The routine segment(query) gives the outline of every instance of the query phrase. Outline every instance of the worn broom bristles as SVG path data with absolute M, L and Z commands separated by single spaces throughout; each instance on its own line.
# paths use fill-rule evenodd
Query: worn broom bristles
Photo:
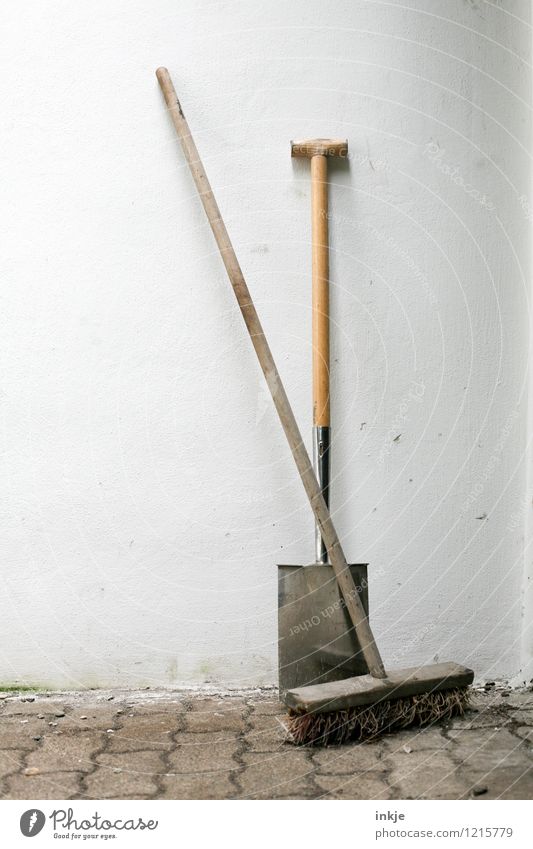
M 320 713 L 300 713 L 290 710 L 286 725 L 292 742 L 297 745 L 326 746 L 351 741 L 358 741 L 376 737 L 386 733 L 413 725 L 422 726 L 441 720 L 463 715 L 469 704 L 469 688 L 454 688 L 390 700 L 383 700 L 373 704 L 355 707 L 343 711 Z

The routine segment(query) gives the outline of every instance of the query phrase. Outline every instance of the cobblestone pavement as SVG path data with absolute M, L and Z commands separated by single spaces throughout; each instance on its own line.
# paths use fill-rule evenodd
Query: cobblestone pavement
M 297 748 L 287 742 L 281 722 L 284 712 L 274 691 L 212 695 L 169 692 L 95 691 L 61 694 L 0 693 L 0 793 L 6 799 L 128 799 L 269 799 L 273 798 L 320 799 L 533 799 L 533 692 L 493 691 L 475 693 L 472 711 L 464 718 L 425 730 L 410 730 L 386 736 L 375 742 L 320 749 Z

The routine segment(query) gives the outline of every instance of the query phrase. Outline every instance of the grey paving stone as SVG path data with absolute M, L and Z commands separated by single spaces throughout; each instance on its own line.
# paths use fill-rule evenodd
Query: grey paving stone
M 322 792 L 318 795 L 326 798 L 363 800 L 374 799 L 391 799 L 391 792 L 382 776 L 368 773 L 362 775 L 350 776 L 318 775 L 315 779 L 316 783 Z
M 211 774 L 191 775 L 172 775 L 162 778 L 163 793 L 157 798 L 165 799 L 218 800 L 223 799 L 236 798 L 238 792 L 227 774 L 223 773 L 215 775 Z
M 256 702 L 251 701 L 250 699 L 249 704 L 252 708 L 254 715 L 283 715 L 287 713 L 286 707 L 276 697 L 271 700 L 260 700 Z
M 486 705 L 475 711 L 468 711 L 464 717 L 455 718 L 451 723 L 452 729 L 471 729 L 480 728 L 501 727 L 511 723 L 512 721 L 509 711 L 502 708 L 494 708 Z
M 180 717 L 172 712 L 167 712 L 148 715 L 120 716 L 121 727 L 116 730 L 114 734 L 109 735 L 108 751 L 114 753 L 151 749 L 158 750 L 167 750 L 173 746 L 172 735 L 180 728 Z
M 122 709 L 125 715 L 132 713 L 136 716 L 153 716 L 161 714 L 176 716 L 177 717 L 182 715 L 187 711 L 186 698 L 184 695 L 183 697 L 170 700 L 158 700 L 153 703 L 137 703 L 121 704 L 117 705 L 118 709 Z
M 82 729 L 87 727 L 91 727 L 103 731 L 116 727 L 121 724 L 121 720 L 124 714 L 117 714 L 117 710 L 121 709 L 119 705 L 107 702 L 103 704 L 98 703 L 77 705 L 68 710 L 67 714 L 61 721 L 61 726 L 63 729 L 74 728 Z M 81 719 L 84 715 L 87 719 Z
M 480 729 L 476 730 L 451 730 L 448 735 L 456 745 L 450 750 L 452 756 L 457 763 L 461 764 L 464 770 L 484 770 L 496 767 L 515 767 L 526 766 L 531 762 L 526 745 L 508 730 Z
M 382 759 L 383 746 L 378 742 L 347 745 L 312 750 L 312 762 L 318 774 L 353 775 L 360 776 L 368 771 L 383 771 L 384 767 Z
M 89 772 L 93 768 L 95 755 L 102 747 L 105 741 L 105 734 L 91 729 L 84 731 L 75 731 L 45 734 L 34 750 L 27 756 L 26 763 L 27 767 L 38 767 L 41 773 L 74 771 L 79 772 Z
M 514 733 L 516 734 L 531 744 L 533 744 L 533 727 L 529 726 L 522 726 L 514 729 Z
M 42 734 L 49 730 L 49 726 L 45 720 L 40 720 L 35 717 L 31 717 L 25 720 L 17 716 L 2 716 L 0 719 L 0 750 L 17 749 L 29 750 L 35 748 L 37 744 L 33 738 Z
M 531 798 L 532 731 L 533 692 L 475 694 L 475 702 L 479 710 L 451 724 L 422 729 L 415 728 L 383 737 L 374 744 L 352 744 L 326 749 L 301 749 L 286 742 L 279 722 L 286 710 L 275 698 L 257 694 L 223 696 L 119 691 L 94 693 L 37 695 L 34 702 L 22 702 L 11 695 L 0 701 L 0 773 L 2 793 L 8 798 L 261 798 L 435 798 L 470 798 L 474 786 L 488 786 L 488 792 L 476 799 Z M 22 775 L 25 766 L 40 770 L 35 776 Z
M 315 793 L 313 781 L 313 768 L 304 752 L 292 749 L 281 753 L 246 753 L 240 756 L 245 768 L 238 776 L 237 779 L 242 791 L 241 796 L 249 798 L 283 798 L 294 795 L 303 795 Z
M 279 720 L 278 716 L 274 714 L 270 715 L 252 715 L 249 719 L 250 730 L 246 734 L 244 738 L 247 747 L 250 751 L 259 752 L 273 752 L 278 751 L 287 744 L 288 737 L 286 729 Z
M 140 798 L 149 798 L 157 793 L 157 778 L 166 772 L 160 753 L 147 751 L 145 752 L 132 752 L 120 754 L 103 753 L 97 757 L 98 768 L 86 778 L 85 783 L 86 796 L 97 799 L 112 795 L 119 797 L 123 794 L 136 795 Z
M 509 707 L 520 709 L 533 709 L 533 691 L 530 689 L 526 691 L 517 691 L 511 692 L 505 701 Z
M 239 740 L 236 734 L 232 732 L 207 732 L 200 734 L 182 732 L 175 736 L 177 748 L 168 756 L 169 772 L 193 775 L 200 773 L 218 773 L 232 771 L 238 769 L 237 757 L 240 746 Z
M 494 708 L 505 708 L 509 703 L 509 699 L 510 695 L 508 691 L 496 690 L 485 691 L 471 690 L 470 699 L 470 703 L 472 707 L 481 709 Z
M 14 775 L 6 779 L 7 792 L 4 798 L 9 799 L 29 799 L 33 800 L 50 799 L 71 799 L 78 791 L 82 773 L 68 772 L 57 772 L 27 776 L 20 774 Z
M 9 750 L 0 751 L 0 779 L 10 774 L 21 770 L 22 768 L 23 761 L 27 753 L 22 750 L 16 750 L 13 749 Z
M 533 726 L 533 709 L 523 709 L 521 710 L 516 710 L 510 711 L 509 716 L 513 721 L 522 725 L 528 725 Z
M 464 798 L 472 797 L 471 788 L 478 786 L 487 786 L 487 793 L 477 798 L 485 800 L 496 799 L 506 799 L 529 800 L 533 799 L 533 771 L 531 767 L 494 767 L 493 769 L 484 771 L 471 771 L 467 774 L 471 790 Z
M 244 714 L 246 707 L 243 699 L 210 699 L 197 699 L 192 702 L 192 709 L 186 712 L 184 718 L 184 727 L 186 731 L 192 732 L 215 731 L 244 731 Z
M 391 754 L 387 758 L 387 764 L 392 768 L 389 777 L 389 783 L 393 790 L 394 798 L 433 799 L 459 799 L 468 789 L 468 783 L 462 776 L 460 769 L 446 752 L 438 750 Z
M 413 752 L 439 750 L 448 749 L 451 745 L 450 741 L 443 735 L 441 726 L 432 726 L 428 728 L 414 728 L 388 735 L 380 740 L 379 744 L 383 746 L 384 754 L 397 753 L 406 753 L 407 748 Z
M 7 716 L 19 716 L 22 718 L 32 716 L 39 714 L 45 714 L 47 719 L 53 718 L 56 713 L 65 712 L 65 701 L 51 698 L 36 697 L 34 702 L 21 701 L 20 698 L 9 698 L 4 704 L 2 715 Z
M 187 709 L 189 713 L 215 714 L 220 713 L 235 714 L 239 714 L 247 709 L 246 698 L 238 696 L 228 696 L 224 697 L 195 695 L 187 699 Z

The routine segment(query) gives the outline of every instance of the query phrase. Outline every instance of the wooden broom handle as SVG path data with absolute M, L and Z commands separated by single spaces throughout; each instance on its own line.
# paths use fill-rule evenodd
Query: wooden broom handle
M 330 386 L 329 295 L 328 203 L 328 189 L 327 176 L 328 164 L 326 155 L 317 154 L 311 157 L 312 217 L 312 334 L 313 356 L 313 426 L 330 427 Z
M 365 612 L 345 558 L 343 551 L 303 442 L 288 399 L 232 245 L 167 69 L 158 68 L 156 75 L 207 216 L 240 309 L 254 347 L 307 495 L 328 551 L 334 573 L 355 630 L 370 673 L 377 678 L 386 678 L 385 669 Z

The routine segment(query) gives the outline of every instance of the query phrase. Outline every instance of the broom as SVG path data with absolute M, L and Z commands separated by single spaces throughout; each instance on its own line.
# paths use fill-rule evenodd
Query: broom
M 288 728 L 293 741 L 298 744 L 326 744 L 351 739 L 359 739 L 414 724 L 424 724 L 463 713 L 468 701 L 468 688 L 474 677 L 472 670 L 454 663 L 434 664 L 426 667 L 386 671 L 330 515 L 315 474 L 241 269 L 167 69 L 158 68 L 156 75 L 214 236 L 245 323 L 269 389 L 322 537 L 345 605 L 356 632 L 369 674 L 334 682 L 303 687 L 285 692 L 282 697 L 289 709 Z

